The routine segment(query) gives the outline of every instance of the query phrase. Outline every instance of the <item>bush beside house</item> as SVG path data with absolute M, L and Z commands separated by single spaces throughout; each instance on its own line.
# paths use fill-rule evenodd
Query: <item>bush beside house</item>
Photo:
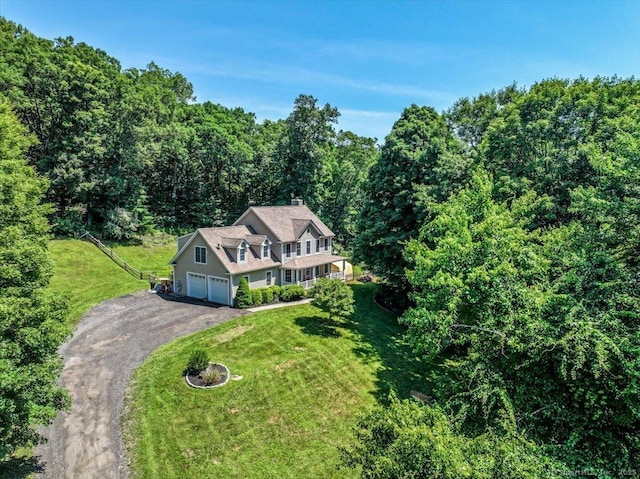
M 239 284 L 236 295 L 235 300 L 235 305 L 237 308 L 244 309 L 251 307 L 253 304 L 253 300 L 252 293 L 249 287 L 249 285 L 246 279 L 243 277 Z
M 282 291 L 280 297 L 281 301 L 288 302 L 293 301 L 301 299 L 305 297 L 305 291 L 303 286 L 297 285 L 287 285 L 282 287 Z

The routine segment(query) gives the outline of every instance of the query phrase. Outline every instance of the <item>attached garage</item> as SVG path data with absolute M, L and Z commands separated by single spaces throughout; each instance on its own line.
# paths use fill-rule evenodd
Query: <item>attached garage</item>
M 228 299 L 229 291 L 229 281 L 227 278 L 223 278 L 212 276 L 208 276 L 208 300 L 212 302 L 228 305 L 229 303 Z
M 206 276 L 201 274 L 193 273 L 187 273 L 187 296 L 194 297 L 194 298 L 203 299 L 207 297 Z

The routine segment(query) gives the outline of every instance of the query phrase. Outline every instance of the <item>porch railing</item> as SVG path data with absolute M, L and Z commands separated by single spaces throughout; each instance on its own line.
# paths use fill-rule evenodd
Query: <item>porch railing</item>
M 328 275 L 323 276 L 314 278 L 308 280 L 289 283 L 285 283 L 285 285 L 289 284 L 302 285 L 305 290 L 311 288 L 316 283 L 318 279 L 323 278 L 336 279 L 345 280 L 345 272 L 335 272 Z

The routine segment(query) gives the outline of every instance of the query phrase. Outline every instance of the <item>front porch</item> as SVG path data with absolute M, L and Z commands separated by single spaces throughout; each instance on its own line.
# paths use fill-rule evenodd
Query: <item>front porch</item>
M 344 272 L 338 272 L 334 273 L 331 273 L 328 275 L 317 277 L 303 281 L 299 281 L 293 284 L 302 285 L 305 290 L 310 288 L 316 283 L 318 279 L 322 278 L 337 279 L 344 281 L 345 280 L 345 276 Z
M 286 264 L 281 267 L 281 279 L 280 283 L 282 286 L 291 285 L 301 285 L 305 290 L 311 288 L 319 279 L 323 278 L 345 280 L 345 265 L 346 259 L 338 256 L 338 260 L 343 262 L 343 266 L 341 271 L 332 271 L 332 263 L 326 263 L 318 265 L 299 268 L 291 267 L 293 262 Z

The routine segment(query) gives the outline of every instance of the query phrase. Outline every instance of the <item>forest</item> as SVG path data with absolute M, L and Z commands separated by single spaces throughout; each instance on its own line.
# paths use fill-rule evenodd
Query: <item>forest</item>
M 308 95 L 298 95 L 286 120 L 258 122 L 252 113 L 195 99 L 190 81 L 151 62 L 145 69 L 124 69 L 105 52 L 69 38 L 43 40 L 11 21 L 0 18 L 0 232 L 0 339 L 0 360 L 8 371 L 39 363 L 50 391 L 30 394 L 14 379 L 0 381 L 1 409 L 12 412 L 0 421 L 0 458 L 34 437 L 14 424 L 48 421 L 65 400 L 55 385 L 55 349 L 67 334 L 61 325 L 64 307 L 42 293 L 50 273 L 33 266 L 46 249 L 47 219 L 52 235 L 73 235 L 88 229 L 116 241 L 157 230 L 179 233 L 197 227 L 227 225 L 250 205 L 283 204 L 299 195 L 337 235 L 337 243 L 381 279 L 385 298 L 396 307 L 416 356 L 435 367 L 425 403 L 390 396 L 387 402 L 361 418 L 351 444 L 342 451 L 345 466 L 361 468 L 363 477 L 516 478 L 561 477 L 580 471 L 601 477 L 621 477 L 639 473 L 640 433 L 640 82 L 634 78 L 546 79 L 523 89 L 515 84 L 457 101 L 444 113 L 427 106 L 408 105 L 383 142 L 336 129 L 339 110 Z M 26 310 L 37 311 L 19 321 L 14 319 Z M 31 336 L 19 332 L 27 325 Z

